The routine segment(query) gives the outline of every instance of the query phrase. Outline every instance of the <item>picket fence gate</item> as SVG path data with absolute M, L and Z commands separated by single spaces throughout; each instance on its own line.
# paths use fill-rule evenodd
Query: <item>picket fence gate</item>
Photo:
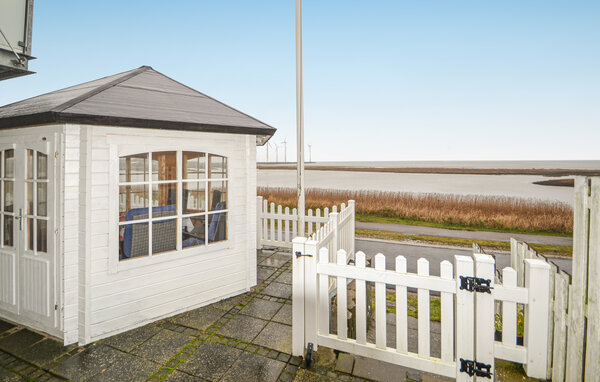
M 339 249 L 335 261 L 331 261 L 328 247 L 320 247 L 317 241 L 298 237 L 294 240 L 293 287 L 293 328 L 292 345 L 294 355 L 304 355 L 310 343 L 314 350 L 322 346 L 452 378 L 462 381 L 470 381 L 494 374 L 494 357 L 524 364 L 528 376 L 536 378 L 546 378 L 548 335 L 548 288 L 531 288 L 532 285 L 548 285 L 550 268 L 546 262 L 536 259 L 525 259 L 525 286 L 517 287 L 517 272 L 511 268 L 505 268 L 502 273 L 503 284 L 495 284 L 495 262 L 492 256 L 476 253 L 471 256 L 455 256 L 454 266 L 448 261 L 440 262 L 440 276 L 429 276 L 429 262 L 425 259 L 418 259 L 416 274 L 407 272 L 406 259 L 402 256 L 395 257 L 395 270 L 387 270 L 383 253 L 375 255 L 374 268 L 366 267 L 366 254 L 357 251 L 354 265 L 348 264 L 346 250 Z M 432 357 L 430 350 L 430 292 L 439 292 L 441 302 L 441 358 Z M 409 290 L 417 289 L 418 313 L 418 353 L 408 352 L 407 295 Z M 387 347 L 386 304 L 387 293 L 396 294 L 396 348 Z M 375 283 L 375 344 L 367 341 L 367 312 L 366 285 L 369 281 Z M 356 302 L 356 338 L 349 338 L 347 322 L 347 287 L 349 280 L 355 280 Z M 517 345 L 517 303 L 525 306 L 524 346 Z M 336 279 L 337 318 L 335 334 L 331 330 L 331 310 L 330 278 Z M 502 303 L 503 341 L 495 341 L 495 302 Z M 389 285 L 394 287 L 392 292 L 386 290 Z

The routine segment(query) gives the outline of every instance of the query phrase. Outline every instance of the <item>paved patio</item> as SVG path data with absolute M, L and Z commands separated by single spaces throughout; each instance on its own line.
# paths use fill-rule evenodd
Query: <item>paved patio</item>
M 394 365 L 337 352 L 321 347 L 316 355 L 317 361 L 311 371 L 300 368 L 301 358 L 291 356 L 291 252 L 279 249 L 266 249 L 258 252 L 258 285 L 248 293 L 147 325 L 83 347 L 73 345 L 66 347 L 54 339 L 19 326 L 0 320 L 0 381 L 61 381 L 65 380 L 84 381 L 257 381 L 401 381 L 407 380 L 424 381 L 442 380 L 434 376 L 416 372 Z

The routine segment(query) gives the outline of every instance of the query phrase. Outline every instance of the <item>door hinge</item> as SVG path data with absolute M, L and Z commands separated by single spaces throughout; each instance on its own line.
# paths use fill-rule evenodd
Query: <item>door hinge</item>
M 58 310 L 58 306 L 59 305 L 55 304 L 54 309 L 57 310 Z
M 491 370 L 491 364 L 486 364 L 472 360 L 465 360 L 461 358 L 460 363 L 461 366 L 459 371 L 467 373 L 470 376 L 486 377 L 491 379 L 492 375 Z
M 460 276 L 460 288 L 458 289 L 465 290 L 472 292 L 476 292 L 491 293 L 491 289 L 494 289 L 491 286 L 491 279 L 485 279 L 481 278 L 466 276 Z

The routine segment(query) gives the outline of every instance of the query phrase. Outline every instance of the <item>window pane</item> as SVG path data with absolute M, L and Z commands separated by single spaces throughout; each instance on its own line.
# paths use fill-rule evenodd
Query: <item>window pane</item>
M 34 220 L 36 219 L 28 218 L 26 221 L 27 249 L 29 250 L 33 250 L 34 248 L 34 234 L 35 230 L 34 229 Z
M 209 199 L 210 211 L 221 210 L 227 208 L 226 204 L 227 198 L 227 181 L 210 181 L 209 184 Z
M 13 193 L 14 182 L 12 181 L 5 181 L 4 184 L 4 196 L 3 194 L 4 202 L 4 211 L 7 212 L 13 212 L 13 207 L 14 191 Z
M 227 178 L 227 159 L 226 157 L 210 154 L 209 157 L 209 178 L 213 179 L 214 178 Z
M 136 223 L 119 227 L 120 243 L 120 260 L 124 259 L 143 256 L 147 256 L 149 253 L 149 248 L 148 223 Z
M 184 179 L 202 179 L 206 178 L 206 160 L 205 153 L 187 152 L 183 152 L 183 163 L 184 167 L 183 176 Z
M 2 243 L 6 246 L 13 246 L 13 217 L 11 216 L 7 216 L 5 215 L 3 219 L 4 243 Z
M 146 153 L 144 154 L 137 154 L 119 158 L 119 181 L 123 183 L 124 182 L 139 182 L 148 181 L 148 154 Z
M 120 221 L 129 220 L 137 220 L 132 217 L 141 214 L 145 214 L 147 219 L 149 202 L 148 189 L 148 185 L 137 185 L 133 186 L 119 186 L 119 203 Z
M 177 212 L 177 183 L 167 183 L 163 184 L 153 184 L 152 187 L 153 217 L 168 216 L 175 215 Z
M 177 180 L 176 161 L 176 152 L 152 152 L 152 180 L 164 181 L 165 180 Z
M 43 183 L 39 182 L 41 183 L 37 183 L 37 216 L 47 216 L 47 183 Z
M 46 155 L 39 152 L 37 154 L 37 179 L 47 179 L 47 155 Z
M 33 155 L 33 150 L 27 149 L 26 152 L 26 178 L 28 179 L 32 179 L 34 178 L 33 169 L 33 160 L 34 162 Z
M 225 212 L 208 215 L 209 224 L 208 231 L 208 243 L 222 241 L 227 239 L 227 231 L 226 227 L 227 219 L 227 213 Z
M 182 248 L 192 247 L 206 244 L 205 243 L 205 216 L 195 216 L 197 217 L 182 218 Z
M 34 185 L 32 182 L 28 182 L 27 184 L 26 182 L 26 187 L 27 207 L 27 214 L 30 215 L 34 215 L 33 200 L 33 189 Z
M 168 219 L 170 220 L 154 221 L 152 223 L 152 253 L 154 254 L 176 250 L 176 245 L 177 219 Z
M 183 200 L 183 213 L 186 214 L 202 212 L 206 212 L 206 184 L 205 180 L 200 182 L 188 182 L 184 183 Z
M 4 168 L 4 177 L 7 178 L 13 178 L 14 176 L 14 149 L 10 149 L 5 151 Z
M 38 219 L 37 222 L 37 251 L 40 252 L 47 252 L 47 221 Z

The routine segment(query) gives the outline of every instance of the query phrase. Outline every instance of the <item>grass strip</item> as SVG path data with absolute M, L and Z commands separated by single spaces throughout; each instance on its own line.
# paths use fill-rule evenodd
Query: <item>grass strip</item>
M 551 236 L 572 237 L 572 233 L 568 233 L 544 231 L 539 231 L 523 229 L 491 228 L 493 227 L 441 223 L 415 220 L 371 215 L 357 214 L 355 216 L 357 221 L 364 222 L 382 223 L 391 224 L 399 224 L 419 226 L 454 230 L 473 231 L 498 232 L 509 233 L 527 234 Z
M 356 229 L 356 237 L 371 238 L 396 241 L 414 241 L 442 245 L 447 245 L 471 248 L 474 242 L 487 249 L 510 251 L 510 243 L 501 241 L 464 239 L 462 238 L 453 238 L 422 235 L 411 235 L 399 233 L 360 229 Z M 534 249 L 540 254 L 565 257 L 572 257 L 573 246 L 563 246 L 540 244 L 530 244 L 530 247 Z

